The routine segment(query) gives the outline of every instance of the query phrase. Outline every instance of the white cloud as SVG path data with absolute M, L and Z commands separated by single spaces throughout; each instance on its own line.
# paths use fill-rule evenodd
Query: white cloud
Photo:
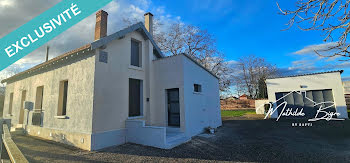
M 238 62 L 234 60 L 230 60 L 226 62 L 228 66 L 231 66 L 229 67 L 235 66 Z
M 14 1 L 12 0 L 0 0 L 0 7 L 10 7 L 14 6 Z
M 103 9 L 109 13 L 108 18 L 108 34 L 112 34 L 129 25 L 124 22 L 124 18 L 128 18 L 133 20 L 142 21 L 144 20 L 144 13 L 150 11 L 156 13 L 155 17 L 166 23 L 174 21 L 179 21 L 180 17 L 165 17 L 169 13 L 166 13 L 165 7 L 151 6 L 151 0 L 137 0 L 133 1 L 121 0 L 116 0 L 106 5 Z M 0 38 L 17 28 L 56 4 L 59 0 L 46 1 L 46 0 L 27 1 L 17 0 L 0 0 L 0 8 L 5 5 L 9 6 L 10 5 L 15 7 L 1 9 L 0 22 L 8 22 L 0 24 Z M 46 45 L 50 46 L 50 53 L 49 58 L 53 58 L 66 52 L 80 47 L 93 41 L 94 36 L 95 14 L 93 14 L 88 17 L 52 40 Z M 44 45 L 26 56 L 14 64 L 13 67 L 19 67 L 22 71 L 43 62 L 45 59 L 45 45 Z M 12 68 L 10 66 L 7 70 L 0 71 L 0 75 Z M 158 8 L 163 8 L 164 12 L 159 12 Z
M 295 52 L 293 54 L 303 55 L 306 54 L 315 54 L 315 51 L 321 51 L 326 50 L 330 47 L 335 46 L 338 44 L 335 42 L 332 42 L 328 43 L 316 44 L 307 46 L 302 49 Z

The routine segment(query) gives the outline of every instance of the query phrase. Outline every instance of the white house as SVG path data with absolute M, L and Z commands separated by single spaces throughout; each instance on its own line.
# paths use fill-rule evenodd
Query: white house
M 208 127 L 216 128 L 222 125 L 220 110 L 219 85 L 217 77 L 186 54 L 168 57 L 164 56 L 152 38 L 153 32 L 153 15 L 149 13 L 145 14 L 145 24 L 137 23 L 113 34 L 107 36 L 107 12 L 100 10 L 96 15 L 95 41 L 89 44 L 64 54 L 2 81 L 7 83 L 4 110 L 4 118 L 11 119 L 12 130 L 23 128 L 27 133 L 31 135 L 72 145 L 87 150 L 96 150 L 115 145 L 123 144 L 129 142 L 168 149 L 190 140 L 194 136 L 201 133 Z
M 344 70 L 333 71 L 316 73 L 299 75 L 282 77 L 272 78 L 266 80 L 268 94 L 268 98 L 269 102 L 273 103 L 275 109 L 280 103 L 286 101 L 287 103 L 287 108 L 291 108 L 293 109 L 300 108 L 298 109 L 304 108 L 305 118 L 314 118 L 318 109 L 323 104 L 323 108 L 330 107 L 326 110 L 339 113 L 341 114 L 336 118 L 348 118 L 347 110 L 345 100 L 343 87 L 341 79 L 341 74 Z M 282 107 L 278 107 L 280 108 L 270 116 L 273 118 L 277 118 L 280 112 Z

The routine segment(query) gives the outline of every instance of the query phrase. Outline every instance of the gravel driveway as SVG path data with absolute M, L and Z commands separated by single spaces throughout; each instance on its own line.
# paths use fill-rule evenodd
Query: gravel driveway
M 20 149 L 30 162 L 213 162 L 222 161 L 245 162 L 350 162 L 350 121 L 334 122 L 321 122 L 313 123 L 313 127 L 291 127 L 291 121 L 276 122 L 271 120 L 265 120 L 241 118 L 232 118 L 223 120 L 223 126 L 219 128 L 214 137 L 207 138 L 203 137 L 195 137 L 189 142 L 179 146 L 171 150 L 165 150 L 133 144 L 127 144 L 109 148 L 96 152 L 83 151 L 72 147 L 49 141 L 44 141 L 28 136 L 15 135 L 14 140 Z

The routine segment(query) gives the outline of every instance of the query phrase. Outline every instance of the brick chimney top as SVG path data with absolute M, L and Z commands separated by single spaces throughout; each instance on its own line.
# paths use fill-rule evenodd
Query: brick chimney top
M 99 10 L 96 14 L 96 18 L 95 35 L 95 40 L 98 40 L 106 36 L 107 36 L 107 20 L 108 14 L 107 12 L 103 10 Z
M 144 16 L 148 15 L 155 16 L 150 12 L 148 12 L 144 14 Z
M 149 12 L 148 12 L 144 14 L 145 20 L 145 27 L 147 30 L 151 35 L 152 37 L 153 35 L 153 14 Z

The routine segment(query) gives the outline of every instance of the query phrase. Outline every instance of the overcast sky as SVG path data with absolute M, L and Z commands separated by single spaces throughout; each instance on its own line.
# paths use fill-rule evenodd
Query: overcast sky
M 323 37 L 321 32 L 305 32 L 301 31 L 296 27 L 286 31 L 281 31 L 286 28 L 287 17 L 280 15 L 275 0 L 221 0 L 217 1 L 209 0 L 130 0 L 116 0 L 103 8 L 109 13 L 108 24 L 108 35 L 116 32 L 126 26 L 122 18 L 129 18 L 143 21 L 143 14 L 149 11 L 153 13 L 155 17 L 162 20 L 162 22 L 179 21 L 188 24 L 192 24 L 208 30 L 216 39 L 218 43 L 218 47 L 227 57 L 227 62 L 234 63 L 240 57 L 245 55 L 254 54 L 265 59 L 271 63 L 277 65 L 281 70 L 291 73 L 304 73 L 324 71 L 339 69 L 345 69 L 344 77 L 350 76 L 349 62 L 339 62 L 337 58 L 329 59 L 320 58 L 313 53 L 313 50 L 322 49 L 333 43 L 328 43 L 322 42 Z M 30 20 L 59 2 L 61 0 L 0 0 L 0 38 L 19 27 Z M 95 15 L 93 14 L 57 37 L 48 43 L 50 47 L 50 59 L 66 52 L 82 46 L 93 41 L 94 28 L 95 22 Z M 46 44 L 14 64 L 20 67 L 24 70 L 42 62 L 45 60 L 45 50 Z M 295 0 L 285 1 L 279 0 L 281 7 L 292 9 L 295 3 Z M 1 74 L 6 74 L 6 68 Z

